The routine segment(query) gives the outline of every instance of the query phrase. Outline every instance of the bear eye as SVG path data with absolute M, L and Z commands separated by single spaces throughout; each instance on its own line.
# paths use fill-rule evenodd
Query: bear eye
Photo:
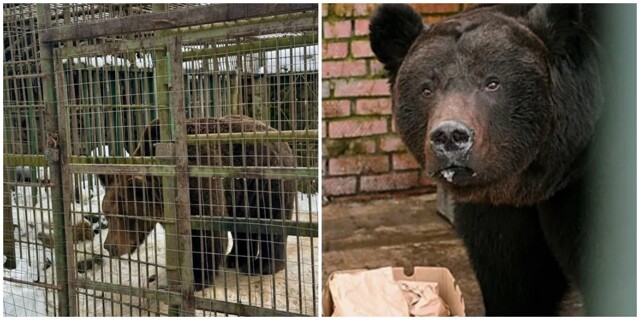
M 493 80 L 489 80 L 485 88 L 486 91 L 490 91 L 491 92 L 496 91 L 500 89 L 500 84 L 498 80 L 492 79 Z
M 422 95 L 426 97 L 429 97 L 433 95 L 433 93 L 431 89 L 427 88 L 423 88 L 422 91 Z

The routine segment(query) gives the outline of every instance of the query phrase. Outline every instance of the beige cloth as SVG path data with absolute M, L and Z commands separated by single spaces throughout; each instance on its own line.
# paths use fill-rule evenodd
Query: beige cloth
M 354 273 L 338 273 L 333 275 L 329 282 L 329 289 L 333 297 L 334 309 L 333 316 L 450 316 L 448 307 L 438 295 L 437 283 L 404 280 L 395 282 L 392 267 L 378 269 Z
M 399 280 L 398 284 L 402 291 L 409 307 L 409 312 L 411 316 L 450 316 L 451 314 L 448 306 L 439 295 L 438 283 L 432 282 L 413 281 L 407 280 Z

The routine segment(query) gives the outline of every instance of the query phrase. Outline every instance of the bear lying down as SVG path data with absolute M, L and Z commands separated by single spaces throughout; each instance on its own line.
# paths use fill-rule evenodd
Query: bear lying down
M 587 155 L 596 132 L 604 102 L 599 15 L 603 8 L 590 5 L 493 5 L 476 7 L 432 25 L 424 25 L 420 15 L 407 5 L 392 4 L 380 6 L 371 18 L 370 31 L 371 48 L 388 72 L 395 121 L 402 139 L 415 157 L 433 179 L 453 196 L 456 229 L 463 239 L 482 291 L 487 315 L 554 315 L 571 281 L 581 290 L 592 286 L 591 278 L 585 273 L 585 243 L 594 243 L 586 229 L 585 209 L 582 200 L 589 197 L 585 185 L 589 174 Z
M 296 191 L 295 180 L 252 178 L 219 178 L 189 177 L 190 212 L 192 216 L 222 216 L 259 218 L 276 222 L 291 218 Z M 163 201 L 162 178 L 153 176 L 101 175 L 100 179 L 107 188 L 102 207 L 109 224 L 109 230 L 103 246 L 114 257 L 134 252 L 163 217 Z M 210 142 L 188 145 L 188 166 L 284 167 L 295 167 L 295 160 L 287 143 L 281 142 L 246 143 Z M 284 269 L 286 250 L 286 237 L 280 234 L 254 234 L 232 231 L 233 247 L 226 259 L 226 266 L 251 274 L 271 274 Z M 192 230 L 192 255 L 196 288 L 198 290 L 213 282 L 215 273 L 223 263 L 227 232 Z M 275 130 L 258 121 L 242 116 L 228 116 L 221 118 L 207 118 L 187 119 L 187 134 L 245 132 L 262 132 Z M 134 156 L 156 156 L 156 145 L 160 140 L 160 120 L 155 120 L 145 128 Z

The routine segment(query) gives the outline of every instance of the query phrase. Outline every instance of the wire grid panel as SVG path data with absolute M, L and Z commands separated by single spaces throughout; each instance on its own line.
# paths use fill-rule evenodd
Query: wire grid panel
M 84 56 L 69 55 L 56 57 L 56 83 L 60 111 L 59 126 L 64 132 L 62 139 L 68 147 L 64 157 L 70 164 L 63 169 L 63 179 L 66 210 L 74 219 L 67 224 L 67 248 L 70 279 L 78 281 L 70 307 L 73 314 L 89 316 L 102 315 L 147 315 L 160 313 L 139 296 L 123 293 L 125 288 L 143 288 L 160 291 L 156 278 L 166 264 L 164 232 L 151 232 L 162 218 L 155 209 L 161 204 L 133 185 L 129 191 L 107 193 L 108 189 L 121 190 L 120 185 L 130 182 L 147 181 L 143 168 L 133 167 L 138 143 L 146 124 L 156 118 L 159 110 L 168 110 L 167 105 L 157 107 L 154 71 L 149 62 L 141 62 L 136 65 L 125 63 L 137 53 L 133 51 L 108 54 L 96 50 Z M 75 235 L 75 226 L 84 222 L 92 224 L 95 237 L 80 238 Z M 90 287 L 92 282 L 117 285 L 116 290 Z M 130 175 L 115 174 L 114 170 L 122 166 L 133 168 Z M 156 53 L 141 50 L 139 54 L 152 56 Z M 99 165 L 112 169 L 100 172 Z M 160 185 L 148 185 L 150 189 L 162 188 Z M 166 65 L 166 58 L 157 59 Z
M 39 302 L 48 300 L 57 301 L 56 291 L 48 284 L 53 283 L 52 275 L 54 269 L 50 238 L 52 222 L 51 191 L 48 186 L 49 172 L 45 161 L 37 156 L 43 153 L 45 143 L 44 128 L 44 108 L 40 76 L 41 70 L 38 61 L 36 14 L 35 6 L 11 5 L 3 4 L 4 33 L 3 104 L 3 143 L 5 160 L 3 167 L 3 268 L 4 272 L 3 291 L 3 304 L 4 316 L 43 316 L 56 312 L 50 306 Z
M 167 36 L 144 46 L 127 43 L 116 51 L 107 44 L 90 41 L 74 47 L 63 46 L 55 51 L 56 89 L 60 114 L 58 120 L 64 146 L 62 177 L 64 201 L 67 266 L 72 283 L 70 307 L 72 315 L 168 315 L 190 307 L 171 291 L 194 292 L 195 315 L 222 315 L 317 314 L 317 147 L 317 86 L 317 16 L 316 12 L 193 27 L 177 34 L 182 41 L 179 51 L 166 49 L 176 36 Z M 55 294 L 36 303 L 47 307 L 43 314 L 54 315 L 57 305 Z M 55 285 L 55 271 L 48 267 L 44 284 Z M 37 245 L 56 239 L 50 234 L 31 241 Z M 32 249 L 46 258 L 47 249 Z M 25 208 L 32 209 L 35 204 L 23 202 Z M 17 201 L 10 209 L 19 208 Z M 24 135 L 24 129 L 14 130 Z

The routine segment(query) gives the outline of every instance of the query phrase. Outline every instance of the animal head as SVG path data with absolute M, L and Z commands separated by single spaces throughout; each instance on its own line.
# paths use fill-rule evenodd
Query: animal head
M 569 163 L 585 148 L 594 129 L 592 114 L 597 95 L 597 67 L 591 67 L 593 59 L 589 53 L 594 45 L 586 30 L 588 8 L 577 6 L 493 6 L 476 8 L 432 25 L 425 25 L 420 15 L 407 5 L 390 4 L 380 6 L 371 19 L 370 30 L 371 49 L 389 72 L 394 118 L 399 132 L 404 142 L 429 175 L 461 200 L 516 205 L 533 203 L 548 196 L 548 188 L 539 186 L 558 184 L 571 170 L 557 164 L 557 158 Z
M 162 215 L 162 206 L 161 189 L 156 179 L 140 176 L 102 176 L 98 176 L 106 189 L 106 193 L 102 203 L 102 210 L 107 220 L 109 227 L 109 231 L 105 240 L 104 247 L 112 256 L 119 256 L 133 253 L 153 229 Z

